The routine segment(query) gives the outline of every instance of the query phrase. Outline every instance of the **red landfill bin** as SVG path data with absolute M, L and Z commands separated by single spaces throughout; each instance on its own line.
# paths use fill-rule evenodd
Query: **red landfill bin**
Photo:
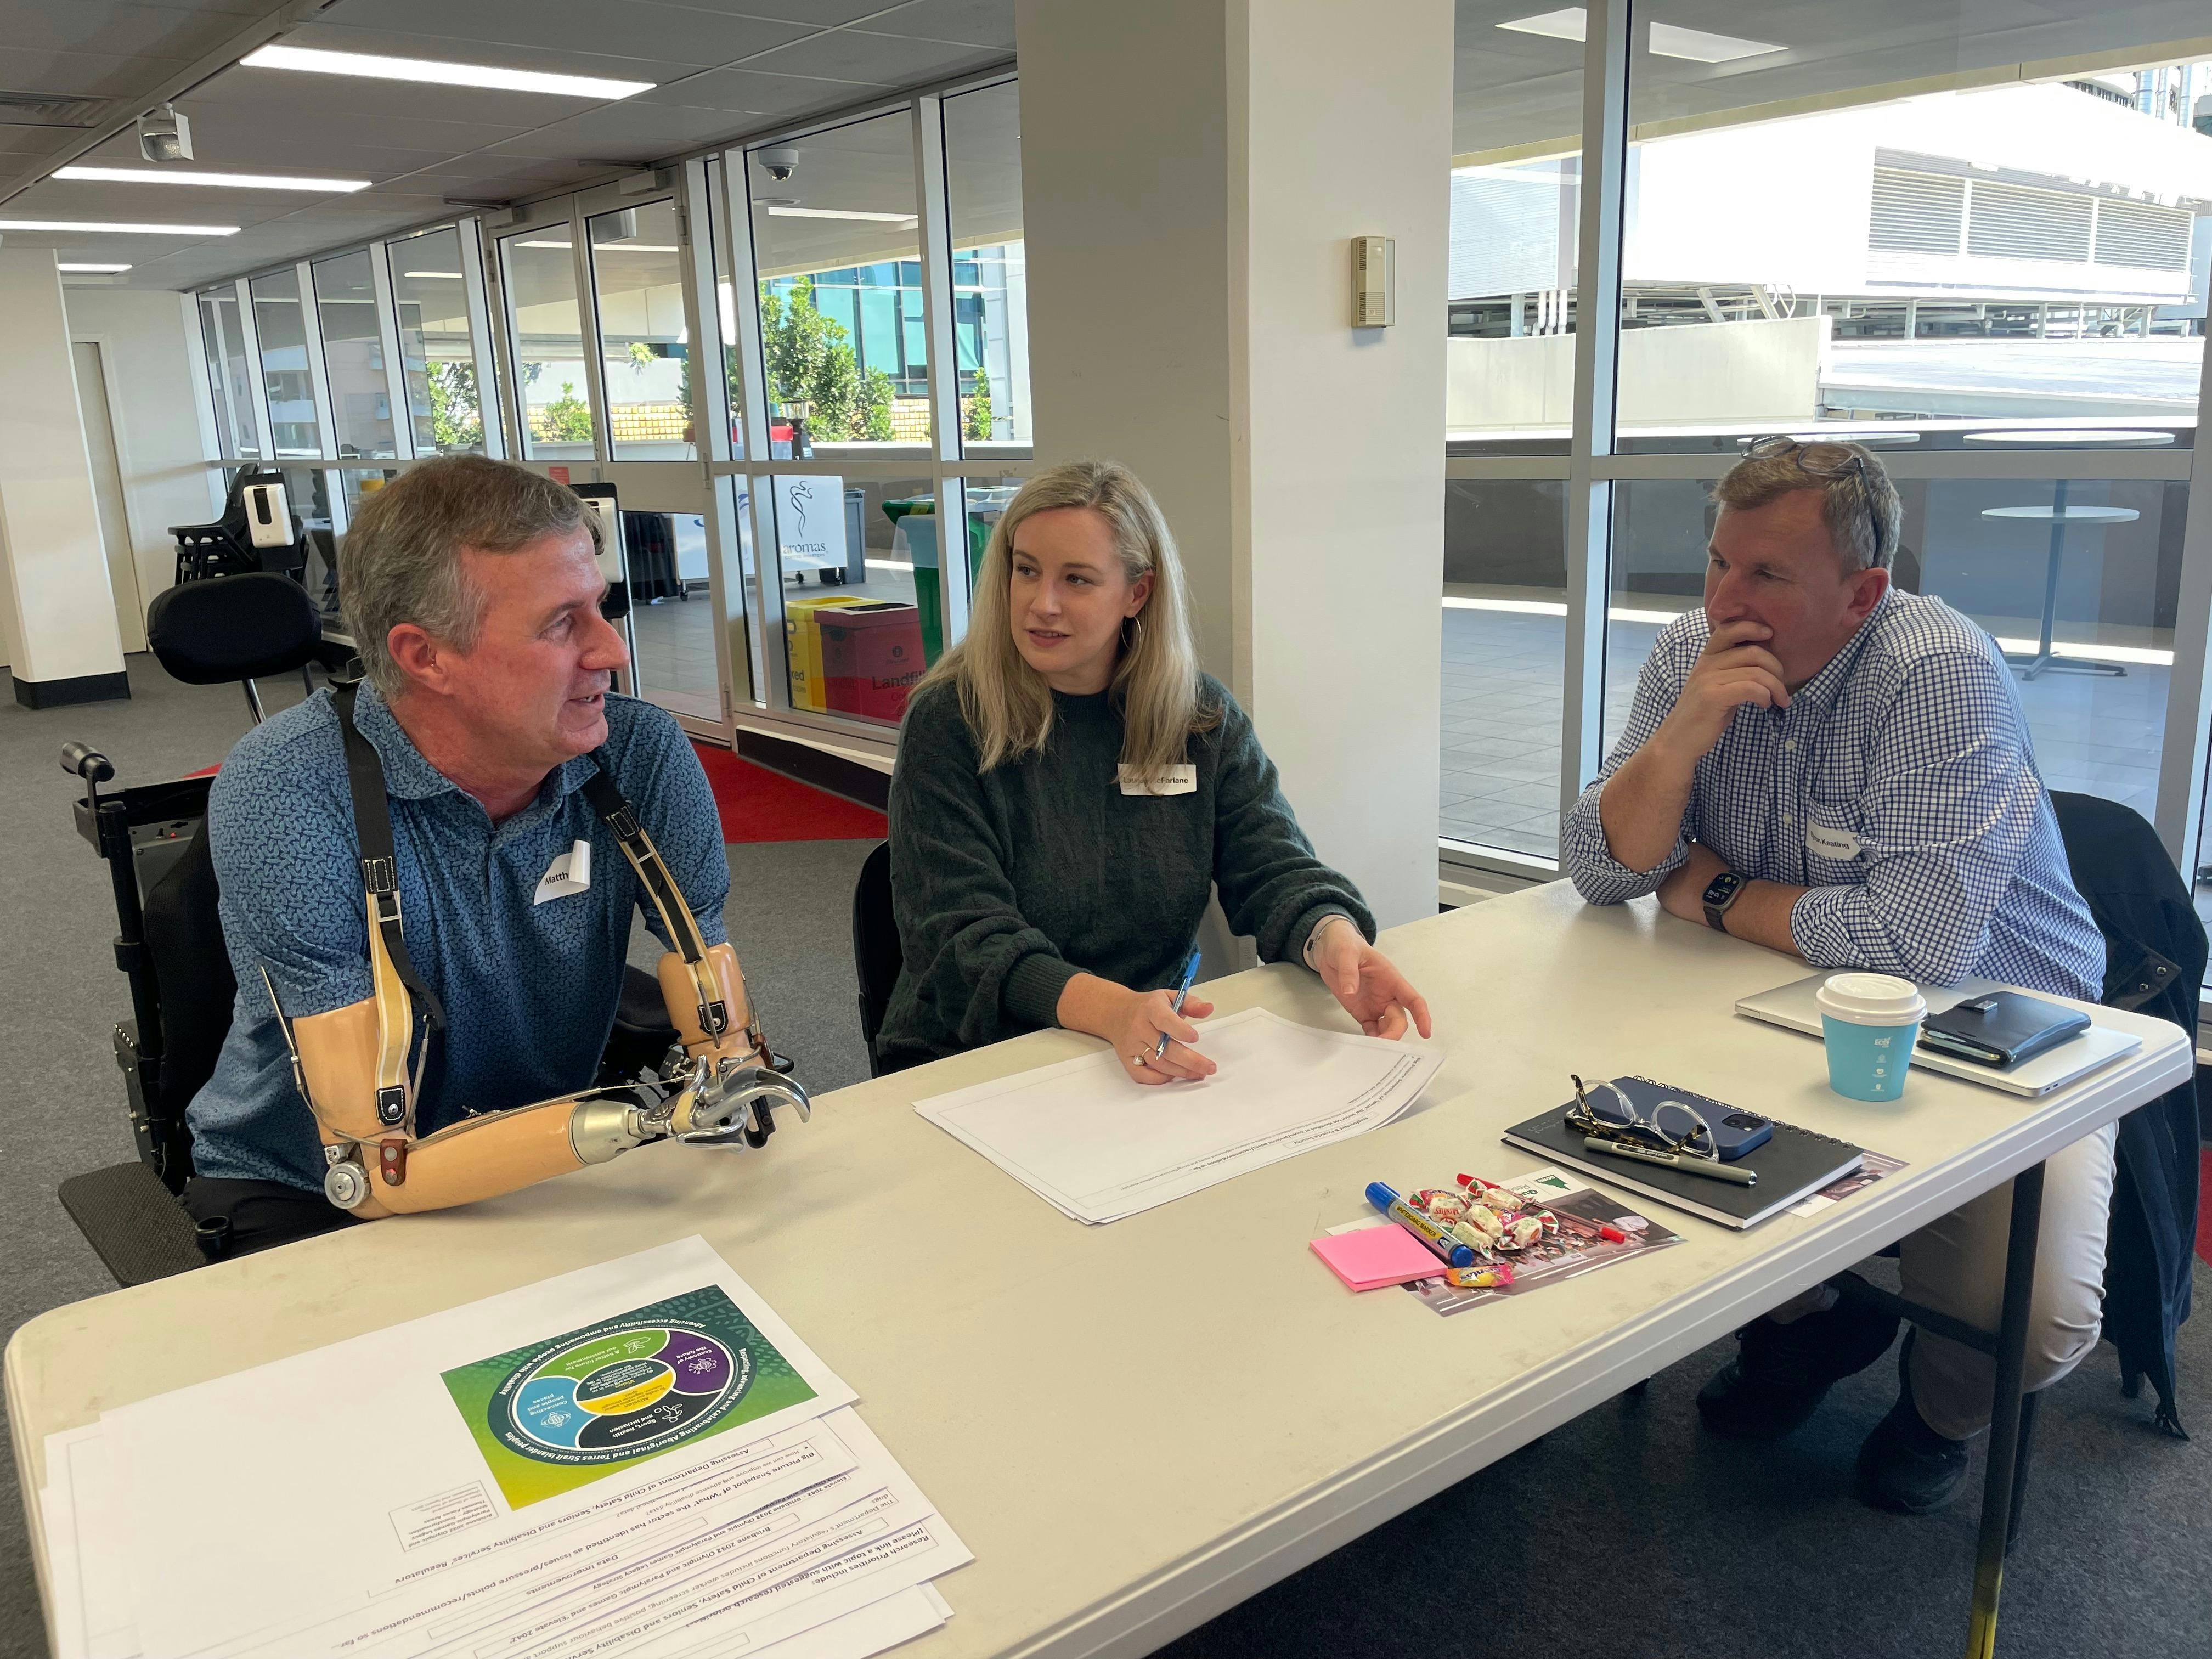
M 826 704 L 830 710 L 894 722 L 902 716 L 908 694 L 925 672 L 920 611 L 912 605 L 889 605 L 839 611 L 824 608 L 816 613 L 816 627 L 819 629 Z

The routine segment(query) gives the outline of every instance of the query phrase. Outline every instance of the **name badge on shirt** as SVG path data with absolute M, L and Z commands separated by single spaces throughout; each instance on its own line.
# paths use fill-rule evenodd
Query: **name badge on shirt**
M 1808 821 L 1805 842 L 1808 851 L 1832 860 L 1848 861 L 1857 858 L 1863 850 L 1864 842 L 1854 832 Z
M 548 867 L 534 891 L 533 905 L 585 892 L 591 887 L 591 842 L 579 838 L 569 851 L 557 855 Z
M 1124 795 L 1174 796 L 1194 793 L 1196 786 L 1196 769 L 1194 763 L 1183 763 L 1165 768 L 1147 780 L 1143 773 L 1124 763 L 1117 767 L 1121 792 Z

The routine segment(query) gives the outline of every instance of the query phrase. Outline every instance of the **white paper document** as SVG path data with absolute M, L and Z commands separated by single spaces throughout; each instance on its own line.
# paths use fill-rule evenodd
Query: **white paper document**
M 774 1651 L 792 1659 L 858 1659 L 935 1627 L 950 1611 L 926 1582 L 972 1558 L 850 1406 L 854 1395 L 703 1242 L 694 1238 L 107 1413 L 98 1424 L 49 1437 L 44 1510 L 59 1659 L 304 1659 L 337 1654 L 390 1659 L 572 1659 L 616 1651 L 641 1659 Z
M 1305 1027 L 1254 1008 L 1203 1023 L 1201 1047 L 1219 1069 L 1204 1082 L 1147 1086 L 1131 1080 L 1111 1053 L 1100 1052 L 917 1103 L 916 1110 L 1073 1218 L 1094 1225 L 1117 1220 L 1317 1146 L 1350 1138 L 1391 1121 L 1411 1106 L 1444 1061 L 1441 1048 Z

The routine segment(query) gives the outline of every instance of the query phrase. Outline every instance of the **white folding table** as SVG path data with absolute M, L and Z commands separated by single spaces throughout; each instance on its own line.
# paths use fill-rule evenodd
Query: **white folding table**
M 1854 1103 L 1828 1091 L 1818 1042 L 1734 1016 L 1735 1000 L 1803 973 L 1796 960 L 1661 915 L 1651 902 L 1593 909 L 1562 882 L 1390 930 L 1382 944 L 1428 996 L 1449 1060 L 1420 1106 L 1389 1127 L 1101 1229 L 1073 1223 L 912 1112 L 913 1100 L 1085 1051 L 1090 1039 L 1043 1032 L 823 1097 L 809 1126 L 787 1121 L 760 1155 L 661 1146 L 468 1210 L 372 1224 L 57 1310 L 22 1326 L 6 1350 L 6 1399 L 33 1539 L 46 1437 L 121 1404 L 699 1232 L 859 1391 L 865 1417 L 975 1552 L 975 1562 L 939 1583 L 958 1615 L 910 1650 L 918 1658 L 1142 1654 L 1557 1426 L 2191 1077 L 2194 1056 L 2174 1026 L 2105 1009 L 2097 1018 L 2141 1033 L 2140 1050 L 2053 1096 L 2031 1100 L 1917 1071 L 1901 1102 Z M 1646 1073 L 1906 1159 L 1910 1167 L 1810 1218 L 1784 1214 L 1745 1233 L 1667 1212 L 1684 1244 L 1448 1320 L 1399 1291 L 1351 1294 L 1310 1251 L 1309 1239 L 1362 1213 L 1367 1182 L 1418 1188 L 1467 1170 L 1498 1177 L 1537 1166 L 1498 1139 L 1503 1127 L 1566 1097 L 1568 1074 Z M 1345 1018 L 1310 974 L 1280 964 L 1218 981 L 1206 993 L 1224 1012 L 1257 1004 L 1318 1025 Z M 1972 1650 L 1992 1643 L 2006 1505 L 1988 1492 Z M 357 1425 L 332 1425 L 333 1448 L 358 1447 Z

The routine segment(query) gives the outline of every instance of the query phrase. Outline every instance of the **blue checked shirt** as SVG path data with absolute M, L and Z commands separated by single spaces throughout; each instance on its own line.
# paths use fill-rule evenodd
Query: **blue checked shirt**
M 2106 961 L 2104 941 L 2078 892 L 2036 763 L 2014 678 L 1993 639 L 1938 599 L 1891 589 L 1850 641 L 1779 710 L 1741 706 L 1716 746 L 1700 760 L 1676 844 L 1656 869 L 1638 872 L 1613 859 L 1598 803 L 1611 775 L 1650 738 L 1673 708 L 1710 635 L 1702 608 L 1666 627 L 1640 673 L 1626 731 L 1565 822 L 1561 842 L 1562 866 L 1589 902 L 1615 903 L 1652 892 L 1686 860 L 1688 842 L 1701 842 L 1747 877 L 1809 887 L 1791 909 L 1791 933 L 1796 951 L 1815 967 L 1861 967 L 1944 985 L 1973 975 L 2094 1001 L 2100 996 Z

